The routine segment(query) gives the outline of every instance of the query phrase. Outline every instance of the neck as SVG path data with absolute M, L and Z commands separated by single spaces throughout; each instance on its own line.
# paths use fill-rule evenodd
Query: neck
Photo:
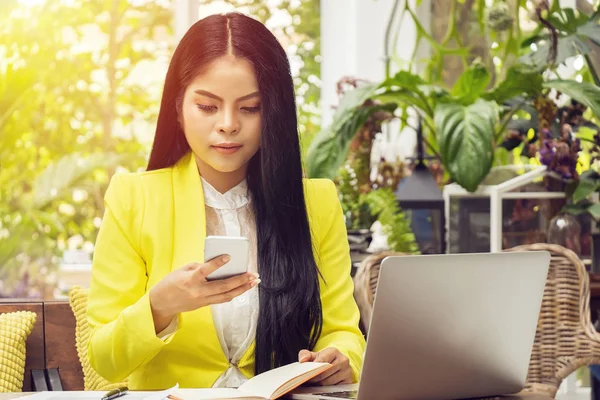
M 245 165 L 241 168 L 235 171 L 229 172 L 223 172 L 217 170 L 203 162 L 197 157 L 196 158 L 199 173 L 205 181 L 222 194 L 227 192 L 246 179 L 247 173 L 247 165 Z

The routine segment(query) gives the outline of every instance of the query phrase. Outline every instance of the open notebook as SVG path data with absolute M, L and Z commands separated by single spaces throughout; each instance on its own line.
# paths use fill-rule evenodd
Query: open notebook
M 325 363 L 305 362 L 307 363 L 294 363 L 265 372 L 252 378 L 247 381 L 237 389 L 205 389 L 175 391 L 168 397 L 173 400 L 196 400 L 219 399 L 253 399 L 257 400 L 276 399 L 282 396 L 318 375 L 332 367 L 332 365 Z

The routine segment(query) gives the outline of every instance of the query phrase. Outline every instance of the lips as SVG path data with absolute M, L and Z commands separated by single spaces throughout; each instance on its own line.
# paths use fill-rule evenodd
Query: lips
M 242 146 L 241 144 L 233 143 L 221 143 L 211 146 L 214 150 L 220 153 L 225 154 L 232 154 L 238 151 Z

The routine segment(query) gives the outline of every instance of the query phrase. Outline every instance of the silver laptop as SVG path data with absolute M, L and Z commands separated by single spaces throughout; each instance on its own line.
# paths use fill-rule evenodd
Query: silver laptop
M 300 400 L 354 398 L 361 400 L 377 399 L 382 400 L 457 399 L 515 394 L 524 388 L 550 261 L 549 252 L 510 252 L 502 253 L 402 256 L 388 257 L 382 262 L 361 377 L 358 385 L 305 388 L 298 389 L 291 398 Z

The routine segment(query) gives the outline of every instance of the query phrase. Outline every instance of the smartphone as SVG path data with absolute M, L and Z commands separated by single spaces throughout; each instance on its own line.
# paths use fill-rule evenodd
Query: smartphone
M 248 271 L 249 247 L 249 240 L 244 237 L 210 236 L 206 236 L 205 241 L 204 262 L 207 262 L 216 257 L 223 255 L 230 255 L 230 261 L 206 277 L 207 281 L 224 279 L 243 274 Z

